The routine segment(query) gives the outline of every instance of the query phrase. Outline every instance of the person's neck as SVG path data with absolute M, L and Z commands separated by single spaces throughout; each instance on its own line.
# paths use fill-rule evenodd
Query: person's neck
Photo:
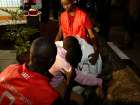
M 75 13 L 76 7 L 74 8 L 73 8 L 67 13 L 71 16 L 75 16 Z
M 72 11 L 72 12 L 67 13 L 71 16 L 75 16 L 75 12 Z
M 44 74 L 45 68 L 43 67 L 41 67 L 30 64 L 28 67 L 30 70 L 37 72 L 41 74 Z
M 47 76 L 49 80 L 54 76 L 48 71 L 47 72 L 48 69 L 44 67 L 36 66 L 35 66 L 31 64 L 29 65 L 28 66 L 29 70 L 35 71 L 35 72 L 39 73 L 44 76 Z

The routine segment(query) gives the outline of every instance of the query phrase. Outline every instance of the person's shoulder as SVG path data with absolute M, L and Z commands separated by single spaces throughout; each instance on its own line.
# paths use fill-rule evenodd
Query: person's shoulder
M 8 70 L 20 68 L 19 67 L 22 65 L 18 64 L 12 64 L 8 66 L 3 70 Z
M 60 13 L 60 17 L 68 13 L 65 11 L 64 11 Z
M 0 73 L 0 78 L 4 77 L 5 78 L 10 78 L 8 77 L 13 78 L 17 77 L 17 76 L 19 72 L 17 72 L 21 66 L 22 65 L 16 64 L 12 64 L 8 66 Z

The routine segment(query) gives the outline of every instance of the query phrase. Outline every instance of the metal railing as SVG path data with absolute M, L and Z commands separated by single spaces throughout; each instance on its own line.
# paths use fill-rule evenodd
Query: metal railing
M 21 3 L 20 5 L 20 0 L 0 0 L 0 7 L 20 7 Z

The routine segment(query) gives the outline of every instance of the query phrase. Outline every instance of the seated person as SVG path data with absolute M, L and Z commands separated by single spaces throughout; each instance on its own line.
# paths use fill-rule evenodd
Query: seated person
M 73 79 L 77 82 L 82 85 L 92 86 L 96 86 L 96 85 L 102 88 L 102 80 L 101 78 L 97 78 L 97 75 L 100 74 L 101 70 L 101 67 L 102 63 L 100 55 L 95 65 L 92 65 L 89 60 L 90 60 L 87 53 L 89 49 L 90 50 L 90 45 L 84 40 L 78 37 L 68 36 L 70 37 L 65 38 L 64 41 L 65 42 L 59 41 L 56 42 L 57 49 L 57 53 L 56 60 L 54 64 L 50 70 L 49 70 L 51 74 L 52 74 L 56 77 L 52 79 L 51 83 L 54 87 L 58 87 L 57 86 L 63 79 L 62 74 L 61 76 L 60 71 L 64 73 L 65 74 L 69 74 L 71 72 L 71 68 L 74 67 L 75 69 L 76 75 L 77 76 Z M 86 68 L 81 68 L 79 64 L 82 62 L 87 62 L 84 64 L 88 63 L 89 67 L 92 67 L 85 70 L 82 70 Z M 81 93 L 84 89 L 85 88 L 79 87 L 77 91 L 76 89 L 76 92 Z M 94 53 L 93 49 L 91 52 L 89 51 L 89 55 L 90 54 Z M 87 52 L 84 52 L 84 50 L 87 50 Z M 84 65 L 83 63 L 82 67 Z M 81 92 L 78 92 L 80 90 Z M 88 70 L 89 69 L 91 70 Z
M 33 41 L 31 48 L 30 49 L 30 63 L 27 65 L 23 64 L 12 64 L 3 70 L 0 74 L 0 105 L 25 105 L 63 105 L 58 92 L 54 90 L 54 89 L 49 83 L 50 75 L 48 71 L 53 64 L 55 60 L 57 52 L 57 49 L 55 44 L 47 41 L 45 38 L 41 37 L 40 37 Z

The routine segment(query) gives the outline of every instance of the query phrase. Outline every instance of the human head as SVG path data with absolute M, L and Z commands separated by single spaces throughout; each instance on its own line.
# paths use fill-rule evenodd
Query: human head
M 65 38 L 63 42 L 63 46 L 65 50 L 66 48 L 66 50 L 77 46 L 80 46 L 78 40 L 73 36 L 69 36 Z
M 70 11 L 71 11 L 73 6 L 74 0 L 61 0 L 61 4 L 65 10 L 69 12 Z
M 67 62 L 69 62 L 72 67 L 77 68 L 78 64 L 81 60 L 82 56 L 82 52 L 80 47 L 76 46 L 76 47 L 71 48 L 67 50 L 66 57 L 65 57 Z
M 70 63 L 70 65 L 71 65 L 76 68 L 78 64 L 81 60 L 82 56 L 82 53 L 81 48 L 78 41 L 75 37 L 71 36 L 69 36 L 65 38 L 63 42 L 63 46 L 65 50 L 66 49 L 67 50 L 66 57 L 66 61 Z
M 44 68 L 46 70 L 47 70 L 52 66 L 54 62 L 56 57 L 57 51 L 56 45 L 54 43 L 47 40 L 46 39 L 45 37 L 40 37 L 36 39 L 35 39 L 32 44 L 31 46 L 30 53 L 30 65 L 37 67 Z M 46 72 L 45 70 L 44 72 Z

